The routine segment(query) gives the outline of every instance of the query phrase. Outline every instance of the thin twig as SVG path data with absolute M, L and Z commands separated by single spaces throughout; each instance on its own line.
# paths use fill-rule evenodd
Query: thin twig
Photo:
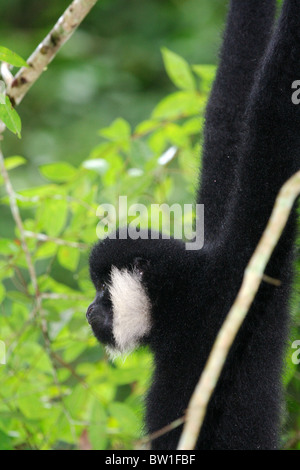
M 281 285 L 281 281 L 278 279 L 273 278 L 265 274 L 264 274 L 262 278 L 263 282 L 264 280 L 265 282 L 275 286 L 278 287 Z
M 31 197 L 24 196 L 18 193 L 15 193 L 15 198 L 21 202 L 28 202 L 37 203 L 46 199 L 59 200 L 67 201 L 68 203 L 72 203 L 80 205 L 88 210 L 90 210 L 94 211 L 97 207 L 98 206 L 94 207 L 88 203 L 80 200 L 71 196 L 67 195 L 54 194 L 45 196 L 40 196 L 38 195 Z
M 56 364 L 53 355 L 46 317 L 42 308 L 42 301 L 47 298 L 54 298 L 53 294 L 41 294 L 39 290 L 36 272 L 28 246 L 26 241 L 26 237 L 24 228 L 20 213 L 16 201 L 15 193 L 12 186 L 8 173 L 5 167 L 5 161 L 0 146 L 0 170 L 3 177 L 6 190 L 8 195 L 11 212 L 14 220 L 19 230 L 22 249 L 25 255 L 31 282 L 34 289 L 34 306 L 30 318 L 30 322 L 36 317 L 39 321 L 47 353 L 52 366 L 53 380 L 59 391 L 60 399 L 63 409 L 63 411 L 69 422 L 71 431 L 73 434 L 75 440 L 75 432 L 74 427 L 71 422 L 71 416 L 64 403 L 63 396 L 57 372 Z
M 180 426 L 184 423 L 185 419 L 184 415 L 183 417 L 180 418 L 174 421 L 157 431 L 151 434 L 146 436 L 138 441 L 136 445 L 137 445 L 138 450 L 142 448 L 153 441 L 154 440 L 166 434 Z
M 87 297 L 78 295 L 67 294 L 53 293 L 42 293 L 41 292 L 40 297 L 42 300 L 67 300 L 78 301 L 82 301 L 86 302 L 87 301 Z
M 51 363 L 53 380 L 57 388 L 59 396 L 58 397 L 62 406 L 63 411 L 69 423 L 71 432 L 74 440 L 76 439 L 75 434 L 75 430 L 70 413 L 64 402 L 64 397 L 58 375 L 58 368 L 56 364 L 56 356 L 52 350 L 51 344 L 51 340 L 49 334 L 47 321 L 43 311 L 42 304 L 42 296 L 40 295 L 36 300 L 37 310 L 39 313 L 39 317 L 40 323 L 45 345 L 46 352 Z
M 55 237 L 51 237 L 41 233 L 37 233 L 29 231 L 25 231 L 24 234 L 26 238 L 31 238 L 44 242 L 52 242 L 60 246 L 66 246 L 83 250 L 89 249 L 89 245 L 82 243 L 74 242 L 61 239 Z
M 246 269 L 242 285 L 238 295 L 218 335 L 204 370 L 192 396 L 187 412 L 185 425 L 178 446 L 178 450 L 191 450 L 195 447 L 203 422 L 208 404 L 221 373 L 229 351 L 232 344 L 248 312 L 261 283 L 265 269 L 284 229 L 289 217 L 289 215 L 297 197 L 300 193 L 300 170 L 284 184 L 277 198 L 271 217 L 260 241 Z
M 4 182 L 7 194 L 8 194 L 10 207 L 13 218 L 19 230 L 22 249 L 25 255 L 29 273 L 36 297 L 38 297 L 39 293 L 37 278 L 34 266 L 28 246 L 26 241 L 25 232 L 20 214 L 19 209 L 16 202 L 15 193 L 12 186 L 8 173 L 5 166 L 5 162 L 1 147 L 0 148 L 0 170 L 3 177 Z
M 97 2 L 97 0 L 74 0 L 63 14 L 44 40 L 40 44 L 27 61 L 29 67 L 22 67 L 15 77 L 10 86 L 7 93 L 14 105 L 18 105 L 30 88 L 37 80 L 53 59 L 59 50 L 71 36 L 92 8 Z

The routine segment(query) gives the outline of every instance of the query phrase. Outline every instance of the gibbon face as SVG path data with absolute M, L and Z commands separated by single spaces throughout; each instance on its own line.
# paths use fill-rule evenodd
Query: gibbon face
M 89 307 L 86 315 L 94 333 L 98 340 L 106 345 L 115 352 L 126 353 L 134 349 L 142 343 L 144 338 L 150 333 L 151 327 L 151 303 L 147 292 L 142 280 L 144 273 L 144 269 L 148 266 L 148 262 L 140 258 L 135 258 L 130 266 L 120 269 L 112 265 L 109 275 L 98 284 L 96 284 L 97 293 L 94 301 Z
M 99 341 L 107 346 L 113 354 L 130 352 L 141 344 L 149 344 L 157 329 L 166 329 L 172 320 L 174 309 L 182 310 L 182 302 L 187 303 L 186 294 L 190 281 L 191 264 L 183 242 L 172 239 L 163 239 L 160 234 L 158 239 L 140 239 L 134 240 L 117 238 L 113 239 L 108 238 L 95 245 L 90 256 L 90 274 L 96 290 L 96 295 L 94 300 L 88 308 L 86 315 L 94 334 Z

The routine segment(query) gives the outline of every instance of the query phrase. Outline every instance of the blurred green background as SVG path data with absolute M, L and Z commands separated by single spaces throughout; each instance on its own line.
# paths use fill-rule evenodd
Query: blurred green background
M 118 116 L 122 116 L 135 125 L 147 116 L 159 99 L 172 90 L 172 86 L 164 70 L 160 48 L 167 47 L 181 55 L 191 63 L 215 64 L 227 3 L 223 0 L 152 0 L 148 1 L 128 0 L 100 0 L 71 41 L 66 44 L 48 70 L 32 89 L 19 109 L 22 116 L 23 128 L 23 140 L 16 143 L 14 139 L 7 139 L 6 146 L 8 153 L 24 155 L 33 164 L 14 176 L 18 189 L 41 182 L 35 166 L 55 160 L 66 160 L 78 164 L 87 156 L 91 148 L 98 142 L 96 130 L 107 125 Z M 65 0 L 39 1 L 10 0 L 0 2 L 1 44 L 17 52 L 23 57 L 27 58 L 53 25 L 69 3 Z
M 35 302 L 24 256 L 5 195 L 4 187 L 0 185 L 0 279 L 0 337 L 7 345 L 7 364 L 0 366 L 0 449 L 67 449 L 82 448 L 105 449 L 134 448 L 140 435 L 143 410 L 142 397 L 146 390 L 151 370 L 151 357 L 147 350 L 134 353 L 124 361 L 109 362 L 104 351 L 93 338 L 85 321 L 85 309 L 94 296 L 87 269 L 88 249 L 96 239 L 96 209 L 99 202 L 114 202 L 119 194 L 128 194 L 131 202 L 191 202 L 195 188 L 196 169 L 199 161 L 204 106 L 213 75 L 216 62 L 227 6 L 224 0 L 100 0 L 87 18 L 25 98 L 18 110 L 23 125 L 21 141 L 7 131 L 2 149 L 6 157 L 20 155 L 26 159 L 17 165 L 12 159 L 10 175 L 14 188 L 19 194 L 19 206 L 26 229 L 50 237 L 46 243 L 29 238 L 28 243 L 35 267 L 41 292 L 50 295 L 43 303 L 41 311 L 35 315 Z M 0 2 L 0 44 L 27 58 L 70 3 L 64 0 L 10 0 Z M 291 363 L 291 343 L 300 338 L 299 300 L 295 297 L 293 328 L 287 350 L 287 371 L 285 375 L 287 409 L 284 415 L 283 447 L 300 449 L 300 369 Z M 201 64 L 200 68 L 187 68 L 197 84 L 197 90 L 178 92 L 166 72 L 162 47 L 174 52 L 191 64 Z M 177 157 L 167 165 L 159 164 L 159 157 L 171 146 L 177 146 Z M 51 242 L 51 237 L 84 244 L 81 250 Z M 90 160 L 95 158 L 96 166 L 92 169 Z M 52 294 L 62 297 L 58 300 L 51 298 Z

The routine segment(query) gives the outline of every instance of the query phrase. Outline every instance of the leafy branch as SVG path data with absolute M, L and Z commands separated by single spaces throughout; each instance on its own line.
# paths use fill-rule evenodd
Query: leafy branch
M 32 85 L 34 84 L 56 55 L 60 49 L 72 35 L 87 15 L 92 8 L 97 2 L 97 0 L 74 0 L 59 19 L 53 28 L 28 59 L 26 67 L 22 67 L 10 84 L 8 88 L 7 93 L 13 104 L 19 104 L 22 100 Z
M 3 177 L 6 190 L 7 194 L 9 198 L 9 202 L 12 215 L 17 226 L 20 234 L 20 238 L 23 251 L 25 255 L 30 276 L 31 282 L 33 286 L 36 298 L 39 296 L 39 291 L 38 286 L 37 277 L 34 266 L 28 246 L 26 240 L 25 232 L 19 209 L 16 200 L 15 193 L 12 186 L 5 164 L 4 157 L 0 146 L 0 171 Z
M 4 47 L 0 47 L 1 76 L 6 86 L 6 91 L 1 89 L 0 118 L 0 140 L 3 140 L 3 133 L 6 127 L 20 137 L 21 127 L 21 120 L 14 107 L 20 103 L 30 88 L 36 81 L 63 45 L 70 37 L 98 0 L 74 0 L 50 32 L 26 62 L 16 54 Z M 54 237 L 50 238 L 42 234 L 36 234 L 25 230 L 17 202 L 18 197 L 14 190 L 7 170 L 4 156 L 0 146 L 0 171 L 8 198 L 11 213 L 19 232 L 21 247 L 25 257 L 31 284 L 33 288 L 33 303 L 30 321 L 37 318 L 40 324 L 40 328 L 44 339 L 45 346 L 52 368 L 53 381 L 57 388 L 63 412 L 70 425 L 71 431 L 75 441 L 74 428 L 70 414 L 64 403 L 63 394 L 60 383 L 56 363 L 56 357 L 53 351 L 46 317 L 43 310 L 42 302 L 47 299 L 68 298 L 59 294 L 51 294 L 41 293 L 38 284 L 38 277 L 26 238 L 35 238 L 43 242 L 52 241 L 59 245 L 82 249 L 87 247 L 77 243 L 61 240 Z M 21 68 L 14 78 L 10 71 L 10 64 Z

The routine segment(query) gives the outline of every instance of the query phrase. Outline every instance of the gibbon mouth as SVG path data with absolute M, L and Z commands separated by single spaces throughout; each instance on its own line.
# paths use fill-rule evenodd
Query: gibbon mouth
M 113 333 L 112 316 L 112 312 L 111 308 L 101 306 L 97 305 L 91 304 L 88 308 L 86 315 L 87 320 L 91 328 L 94 335 L 98 341 L 104 344 L 113 346 L 115 344 L 114 339 Z
M 105 327 L 112 324 L 111 323 L 112 317 L 112 313 L 111 306 L 107 307 L 109 306 L 97 305 L 91 304 L 88 308 L 86 315 L 87 320 L 90 325 L 95 324 L 95 322 L 97 322 Z

